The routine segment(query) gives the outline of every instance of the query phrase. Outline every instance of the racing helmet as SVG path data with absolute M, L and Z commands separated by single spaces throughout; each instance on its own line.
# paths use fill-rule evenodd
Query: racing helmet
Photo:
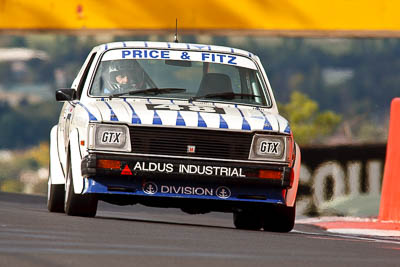
M 144 73 L 142 69 L 139 65 L 135 60 L 115 60 L 110 63 L 109 70 L 109 81 L 111 88 L 111 90 L 116 91 L 124 91 L 130 89 L 134 89 L 141 88 L 144 83 Z

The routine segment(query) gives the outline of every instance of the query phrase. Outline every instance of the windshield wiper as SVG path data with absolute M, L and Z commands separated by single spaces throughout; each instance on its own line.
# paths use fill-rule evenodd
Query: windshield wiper
M 162 94 L 178 92 L 184 92 L 187 90 L 183 88 L 158 88 L 154 87 L 156 88 L 141 89 L 137 90 L 133 90 L 126 92 L 121 93 L 117 93 L 109 95 L 109 98 L 118 97 L 125 95 L 130 95 L 143 94 L 141 93 L 147 94 L 151 94 L 155 95 Z
M 249 98 L 260 97 L 259 95 L 249 94 L 240 93 L 228 92 L 224 92 L 220 93 L 208 94 L 201 96 L 195 96 L 190 98 L 189 101 L 190 102 L 194 101 L 198 99 L 207 98 L 218 98 L 233 99 L 237 97 L 245 97 Z

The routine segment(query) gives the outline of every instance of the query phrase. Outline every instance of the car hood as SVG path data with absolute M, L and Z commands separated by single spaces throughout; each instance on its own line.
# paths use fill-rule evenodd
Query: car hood
M 143 99 L 114 99 L 110 100 L 104 98 L 84 104 L 79 101 L 79 104 L 89 116 L 89 120 L 93 121 L 112 122 L 121 122 L 129 124 L 166 126 L 178 126 L 196 128 L 224 129 L 235 130 L 258 131 L 269 131 L 290 134 L 291 131 L 287 120 L 278 114 L 268 112 L 268 109 L 244 105 L 238 105 L 208 102 L 195 102 L 191 103 L 187 101 Z

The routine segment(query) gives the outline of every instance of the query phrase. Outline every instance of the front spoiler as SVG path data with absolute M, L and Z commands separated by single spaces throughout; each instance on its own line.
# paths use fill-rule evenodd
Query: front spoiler
M 232 163 L 219 163 L 187 159 L 181 160 L 162 158 L 136 157 L 102 154 L 91 154 L 82 159 L 82 174 L 84 178 L 84 188 L 83 193 L 93 193 L 105 196 L 109 195 L 130 196 L 140 199 L 147 198 L 156 201 L 160 199 L 190 200 L 206 200 L 236 202 L 270 203 L 277 204 L 284 204 L 286 191 L 290 186 L 290 175 L 292 169 L 286 166 L 280 166 L 264 164 Z M 193 174 L 176 172 L 174 167 L 180 164 L 203 166 L 217 165 L 222 168 L 230 168 L 228 173 L 234 176 Z M 159 164 L 173 164 L 174 170 L 169 173 L 153 171 L 138 170 L 134 168 L 137 163 L 152 162 Z M 261 179 L 255 176 L 260 169 L 277 170 L 282 172 L 282 179 Z M 99 159 L 109 159 L 122 161 L 119 169 L 100 169 L 95 166 Z M 233 168 L 241 169 L 233 172 Z

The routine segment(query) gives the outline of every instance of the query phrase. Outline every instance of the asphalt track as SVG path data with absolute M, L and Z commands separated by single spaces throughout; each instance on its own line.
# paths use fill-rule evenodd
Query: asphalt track
M 202 215 L 188 215 L 176 209 L 160 209 L 144 207 L 140 205 L 121 207 L 100 203 L 98 215 L 94 218 L 71 217 L 64 214 L 49 213 L 46 208 L 45 197 L 28 195 L 13 194 L 0 192 L 0 266 L 10 267 L 15 266 L 115 266 L 292 266 L 400 266 L 400 239 L 348 236 L 328 233 L 312 225 L 296 224 L 295 230 L 287 234 L 258 231 L 237 230 L 232 227 L 232 214 L 214 213 Z

